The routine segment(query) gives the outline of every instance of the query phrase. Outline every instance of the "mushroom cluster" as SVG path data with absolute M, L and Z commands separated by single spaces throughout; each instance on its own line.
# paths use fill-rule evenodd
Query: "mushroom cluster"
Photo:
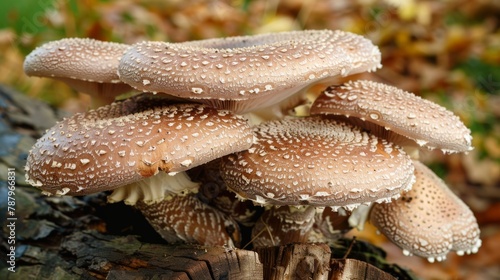
M 211 245 L 242 246 L 241 227 L 251 228 L 253 246 L 268 246 L 299 242 L 326 242 L 354 226 L 360 227 L 367 219 L 407 254 L 413 254 L 441 262 L 452 249 L 459 254 L 476 252 L 481 244 L 478 225 L 471 211 L 433 172 L 418 161 L 418 150 L 422 147 L 441 150 L 445 153 L 466 152 L 472 149 L 470 132 L 454 113 L 438 105 L 392 86 L 370 81 L 355 81 L 329 86 L 313 102 L 307 103 L 303 94 L 314 84 L 335 84 L 338 78 L 380 68 L 381 55 L 377 47 L 361 36 L 341 31 L 310 30 L 177 43 L 146 42 L 130 45 L 103 42 L 90 39 L 65 39 L 48 43 L 34 50 L 25 60 L 24 67 L 28 75 L 53 78 L 64 81 L 76 89 L 90 94 L 104 106 L 64 119 L 46 132 L 30 151 L 26 166 L 27 181 L 48 195 L 81 195 L 112 190 L 108 202 L 123 201 L 138 208 L 161 236 L 169 242 L 184 242 Z M 132 97 L 114 101 L 117 96 L 128 91 L 136 92 Z M 288 110 L 297 106 L 305 110 Z

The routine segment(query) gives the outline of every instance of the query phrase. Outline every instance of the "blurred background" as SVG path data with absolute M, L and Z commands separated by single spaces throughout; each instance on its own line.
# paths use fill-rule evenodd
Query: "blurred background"
M 443 155 L 438 152 L 423 152 L 423 159 L 473 210 L 481 226 L 483 243 L 478 254 L 460 257 L 452 253 L 445 262 L 430 264 L 420 258 L 406 257 L 371 228 L 359 233 L 352 233 L 384 248 L 389 254 L 388 259 L 412 270 L 423 279 L 500 279 L 500 30 L 500 0 L 428 1 L 406 0 L 231 0 L 196 0 L 192 1 L 172 0 L 115 1 L 97 0 L 74 1 L 66 0 L 18 0 L 0 2 L 0 83 L 14 88 L 33 98 L 40 99 L 54 107 L 73 112 L 88 110 L 89 98 L 74 91 L 62 83 L 47 79 L 29 78 L 23 72 L 22 65 L 25 56 L 36 47 L 48 41 L 69 37 L 88 37 L 101 40 L 130 43 L 146 40 L 155 40 L 176 42 L 199 39 L 305 29 L 339 29 L 363 35 L 372 40 L 381 49 L 384 67 L 370 76 L 362 77 L 376 79 L 414 93 L 444 106 L 458 115 L 472 131 L 474 150 L 466 155 Z

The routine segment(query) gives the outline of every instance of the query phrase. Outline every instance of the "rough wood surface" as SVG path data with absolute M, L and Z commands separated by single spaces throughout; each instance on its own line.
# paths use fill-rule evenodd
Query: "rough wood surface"
M 353 259 L 332 259 L 332 255 L 331 248 L 325 244 L 291 244 L 286 246 L 256 248 L 260 259 L 264 266 L 264 278 L 272 280 L 304 280 L 308 279 L 313 280 L 344 279 L 368 279 L 393 280 L 397 278 L 366 262 Z
M 403 279 L 412 279 L 410 274 L 396 266 L 387 264 L 384 259 L 384 253 L 364 242 L 358 242 L 353 246 L 350 240 L 341 240 L 334 246 L 301 244 L 268 248 L 256 251 L 217 247 L 203 247 L 191 245 L 170 245 L 160 238 L 138 211 L 121 203 L 106 205 L 106 193 L 79 197 L 43 197 L 38 190 L 25 184 L 24 166 L 28 151 L 38 138 L 63 115 L 44 104 L 4 87 L 0 86 L 0 222 L 2 229 L 0 233 L 0 279 L 157 279 L 332 279 L 332 270 L 341 266 L 331 266 L 330 258 L 343 259 L 348 248 L 352 247 L 349 256 L 363 261 L 352 266 L 350 259 L 345 261 L 343 273 L 357 271 L 359 267 L 370 274 L 372 269 L 362 265 L 368 262 L 384 270 L 380 275 L 391 274 Z M 15 203 L 15 273 L 10 271 L 7 256 L 12 245 L 8 243 L 7 212 L 7 168 L 14 168 L 16 178 Z
M 261 261 L 264 265 L 264 273 L 265 279 L 281 280 L 290 279 L 310 279 L 319 280 L 328 279 L 330 269 L 331 249 L 325 244 L 293 244 L 285 246 L 256 248 Z
M 220 247 L 206 247 L 186 245 L 144 244 L 132 236 L 108 236 L 92 231 L 76 232 L 63 241 L 61 247 L 76 258 L 76 264 L 94 272 L 94 276 L 98 278 L 117 279 L 142 279 L 154 277 L 168 279 L 257 279 L 262 278 L 262 265 L 259 261 L 256 253 L 248 250 L 228 249 Z

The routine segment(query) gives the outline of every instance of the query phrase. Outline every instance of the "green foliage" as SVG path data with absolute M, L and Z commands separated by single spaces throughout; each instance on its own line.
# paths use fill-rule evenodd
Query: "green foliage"
M 436 175 L 442 179 L 446 178 L 445 177 L 448 173 L 448 168 L 445 163 L 436 161 L 432 161 L 434 162 L 426 163 L 426 164 Z
M 26 0 L 19 0 L 15 1 L 2 1 L 0 4 L 0 29 L 7 28 L 12 28 L 18 34 L 36 34 L 47 30 L 46 17 L 46 12 L 54 7 L 55 0 L 38 0 L 34 1 Z
M 465 72 L 475 83 L 475 85 L 486 93 L 489 94 L 500 95 L 500 65 L 490 64 L 481 60 L 477 58 L 471 58 L 459 65 L 459 69 Z

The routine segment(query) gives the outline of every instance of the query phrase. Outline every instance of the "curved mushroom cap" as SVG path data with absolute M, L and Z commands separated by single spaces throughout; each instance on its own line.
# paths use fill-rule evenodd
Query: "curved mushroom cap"
M 409 189 L 414 180 L 413 165 L 410 159 L 399 147 L 360 130 L 349 125 L 325 119 L 309 117 L 263 123 L 255 128 L 256 140 L 249 150 L 224 157 L 221 172 L 227 186 L 243 198 L 252 200 L 259 204 L 284 205 L 303 205 L 330 206 L 336 211 L 340 206 L 350 210 L 358 205 L 373 202 L 385 202 L 400 196 L 401 191 Z
M 380 66 L 381 54 L 377 47 L 361 36 L 346 32 L 326 30 L 321 31 L 310 30 L 204 40 L 182 43 L 144 42 L 134 45 L 122 57 L 118 70 L 121 80 L 139 90 L 150 92 L 162 92 L 180 97 L 199 100 L 217 108 L 228 109 L 237 112 L 247 112 L 256 108 L 269 106 L 278 102 L 312 84 L 339 75 L 345 76 L 366 71 L 373 71 Z
M 447 153 L 456 152 L 464 152 L 472 150 L 470 130 L 462 123 L 458 117 L 445 108 L 434 103 L 397 88 L 380 83 L 369 81 L 351 81 L 343 85 L 329 87 L 321 94 L 313 104 L 310 111 L 312 115 L 325 114 L 348 116 L 344 120 L 369 130 L 378 136 L 388 139 L 392 142 L 403 143 L 392 132 L 415 141 L 418 145 L 430 148 L 437 148 Z
M 416 181 L 411 190 L 405 194 L 398 200 L 388 204 L 378 204 L 373 206 L 370 217 L 372 223 L 395 244 L 402 248 L 405 255 L 413 254 L 427 258 L 431 263 L 436 259 L 440 261 L 445 259 L 448 252 L 453 249 L 460 255 L 477 251 L 481 244 L 479 227 L 471 210 L 445 185 L 443 181 L 428 168 L 418 161 L 414 161 Z
M 130 46 L 129 45 L 109 42 L 105 42 L 87 38 L 70 38 L 47 43 L 37 48 L 28 55 L 24 62 L 24 70 L 26 74 L 30 76 L 47 77 L 62 80 L 77 90 L 83 92 L 94 95 L 107 94 L 115 96 L 133 89 L 131 87 L 121 82 L 118 76 L 117 72 L 119 61 L 124 53 Z
M 115 188 L 156 174 L 160 171 L 174 173 L 186 170 L 227 154 L 246 149 L 250 146 L 253 140 L 252 132 L 245 120 L 226 111 L 221 111 L 198 104 L 181 104 L 152 107 L 148 102 L 141 102 L 141 98 L 130 99 L 81 114 L 77 114 L 58 123 L 39 139 L 30 152 L 26 166 L 28 182 L 50 194 L 58 194 L 81 195 Z
M 239 227 L 235 221 L 228 217 L 218 210 L 203 203 L 192 194 L 185 196 L 176 196 L 158 203 L 150 204 L 139 202 L 135 207 L 139 209 L 156 231 L 166 240 L 173 243 L 181 241 L 188 243 L 195 243 L 207 246 L 224 246 L 235 247 L 241 240 Z

